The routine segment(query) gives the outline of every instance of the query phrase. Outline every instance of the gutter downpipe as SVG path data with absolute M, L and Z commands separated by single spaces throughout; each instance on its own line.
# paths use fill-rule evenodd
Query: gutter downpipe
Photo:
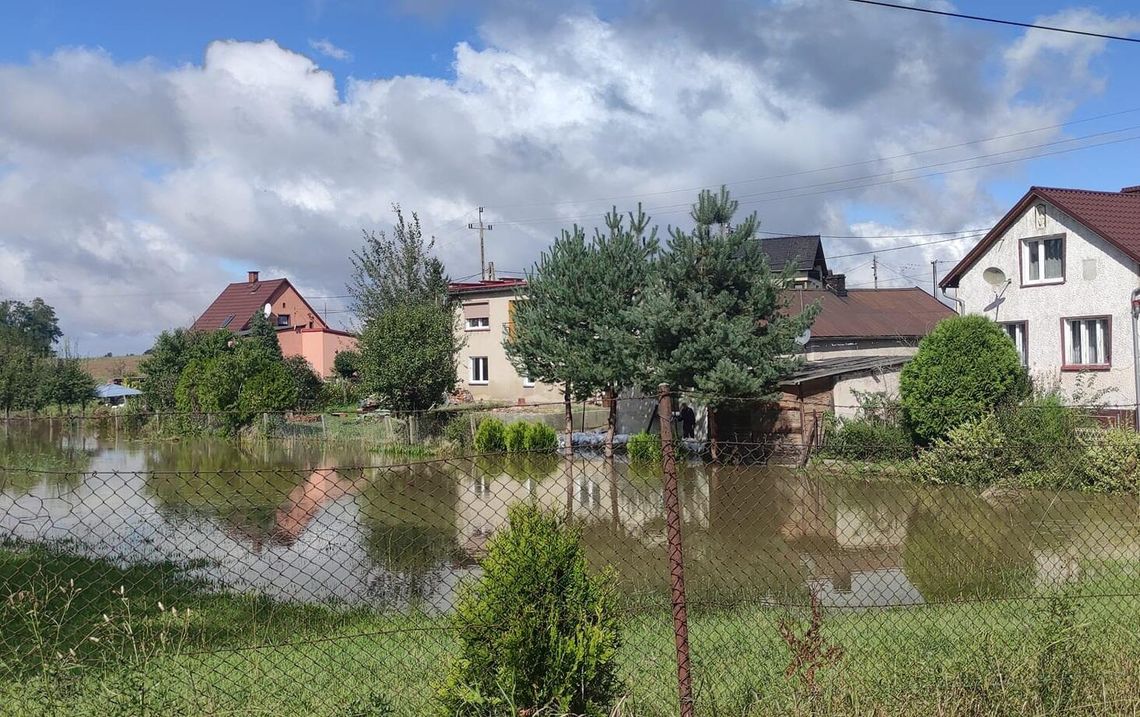
M 947 287 L 942 287 L 941 292 L 944 297 L 958 304 L 958 311 L 959 315 L 965 315 L 965 301 L 955 296 L 950 296 L 947 292 Z
M 1134 431 L 1140 431 L 1140 331 L 1137 326 L 1140 322 L 1140 288 L 1132 290 L 1131 299 L 1132 333 L 1134 367 L 1133 367 L 1135 391 L 1134 400 L 1137 404 L 1134 408 Z

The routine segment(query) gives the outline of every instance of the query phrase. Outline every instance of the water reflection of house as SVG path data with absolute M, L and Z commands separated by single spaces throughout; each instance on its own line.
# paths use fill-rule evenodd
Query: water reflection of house
M 274 510 L 270 524 L 265 526 L 237 515 L 225 531 L 233 538 L 249 542 L 254 553 L 258 554 L 267 546 L 291 546 L 299 539 L 324 506 L 333 501 L 360 490 L 358 482 L 351 480 L 339 473 L 335 468 L 315 470 L 308 474 L 305 479 L 291 490 L 285 501 Z

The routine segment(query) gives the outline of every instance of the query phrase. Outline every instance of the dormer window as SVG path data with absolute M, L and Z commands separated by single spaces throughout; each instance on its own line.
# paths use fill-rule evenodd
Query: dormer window
M 1063 236 L 1039 237 L 1022 240 L 1021 272 L 1023 286 L 1061 283 L 1065 281 L 1064 240 Z
M 278 314 L 276 319 L 276 323 L 277 327 L 289 327 L 291 323 L 291 318 L 289 314 Z

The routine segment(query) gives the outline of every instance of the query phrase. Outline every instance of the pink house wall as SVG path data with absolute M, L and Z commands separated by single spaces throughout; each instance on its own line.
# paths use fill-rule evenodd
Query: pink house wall
M 345 350 L 351 350 L 357 348 L 357 338 L 347 333 L 329 329 L 297 328 L 278 331 L 277 336 L 283 354 L 287 356 L 301 355 L 309 362 L 315 372 L 323 378 L 331 374 L 336 353 Z
M 290 285 L 286 285 L 284 290 L 272 300 L 272 312 L 274 321 L 279 316 L 289 316 L 289 327 L 294 328 L 299 327 L 303 329 L 312 328 L 328 328 L 319 315 L 308 306 L 297 291 Z

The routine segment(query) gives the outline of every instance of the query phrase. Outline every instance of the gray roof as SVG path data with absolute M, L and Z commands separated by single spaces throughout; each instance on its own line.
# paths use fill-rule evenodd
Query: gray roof
M 819 378 L 836 377 L 870 371 L 892 369 L 910 361 L 912 357 L 908 355 L 873 355 L 869 356 L 845 356 L 807 362 L 799 370 L 780 381 L 780 386 L 796 385 Z
M 124 397 L 137 396 L 142 395 L 142 392 L 132 388 L 112 383 L 113 384 L 104 384 L 96 387 L 95 391 L 98 398 L 103 399 Z
M 769 259 L 769 263 L 773 270 L 782 271 L 788 262 L 794 262 L 797 271 L 804 272 L 811 270 L 818 262 L 826 272 L 826 261 L 820 236 L 816 235 L 765 237 L 760 240 L 762 249 Z

